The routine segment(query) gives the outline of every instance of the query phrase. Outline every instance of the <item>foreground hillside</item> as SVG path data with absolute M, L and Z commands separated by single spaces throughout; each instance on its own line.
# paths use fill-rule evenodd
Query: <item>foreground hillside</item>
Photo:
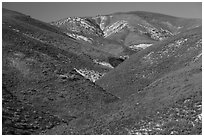
M 60 125 L 50 130 L 47 130 L 44 134 L 96 134 L 119 135 L 161 135 L 189 135 L 202 134 L 202 67 L 202 56 L 199 55 L 191 61 L 184 67 L 175 71 L 165 75 L 158 80 L 154 82 L 150 85 L 146 87 L 137 94 L 132 95 L 123 100 L 113 102 L 110 106 L 106 108 L 107 113 L 98 117 L 95 121 L 90 121 L 88 125 L 80 127 L 75 125 L 77 124 L 72 122 L 72 126 Z
M 38 134 L 47 129 L 49 129 L 60 124 L 68 124 L 72 120 L 94 120 L 96 116 L 101 114 L 108 104 L 118 100 L 118 98 L 104 90 L 80 74 L 81 67 L 99 70 L 107 70 L 99 65 L 95 65 L 93 61 L 84 55 L 78 55 L 71 50 L 66 50 L 59 46 L 36 37 L 37 34 L 41 35 L 48 40 L 54 40 L 49 37 L 56 38 L 63 37 L 68 42 L 72 44 L 77 43 L 69 38 L 67 38 L 59 31 L 48 24 L 38 21 L 24 15 L 6 10 L 7 11 L 3 11 L 3 34 L 2 38 L 3 42 L 2 44 L 3 56 L 2 64 L 3 68 L 2 70 L 3 90 L 2 94 L 3 106 L 2 110 L 3 116 L 3 134 Z
M 176 135 L 193 134 L 202 134 L 202 60 L 202 56 L 198 56 L 193 60 L 185 67 L 177 70 L 168 74 L 153 82 L 153 83 L 142 90 L 137 94 L 132 95 L 120 103 L 115 104 L 115 110 L 111 113 L 100 118 L 100 122 L 96 123 L 94 127 L 86 131 L 87 134 L 123 134 L 140 135 L 163 134 L 167 135 L 172 134 Z

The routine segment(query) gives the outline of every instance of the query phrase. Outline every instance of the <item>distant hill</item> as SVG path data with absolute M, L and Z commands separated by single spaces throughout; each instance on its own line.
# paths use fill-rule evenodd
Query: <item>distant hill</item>
M 76 39 L 95 45 L 97 48 L 115 55 L 119 55 L 123 56 L 133 54 L 128 50 L 131 50 L 135 52 L 139 50 L 143 49 L 151 45 L 173 36 L 177 34 L 192 28 L 201 26 L 202 22 L 200 19 L 191 19 L 179 18 L 171 16 L 155 13 L 146 12 L 140 11 L 135 11 L 137 12 L 117 13 L 106 15 L 101 15 L 94 17 L 73 17 L 62 19 L 58 21 L 52 22 L 51 24 L 56 26 L 60 28 L 68 35 Z

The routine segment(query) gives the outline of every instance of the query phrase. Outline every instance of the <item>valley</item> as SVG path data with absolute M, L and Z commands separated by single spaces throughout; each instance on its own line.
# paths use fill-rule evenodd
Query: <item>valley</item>
M 92 17 L 70 17 L 48 23 L 43 22 L 21 13 L 2 8 L 2 45 L 2 134 L 7 135 L 111 135 L 196 135 L 202 134 L 202 19 L 191 19 L 175 17 L 161 14 L 142 11 L 115 13 L 107 15 L 100 15 Z

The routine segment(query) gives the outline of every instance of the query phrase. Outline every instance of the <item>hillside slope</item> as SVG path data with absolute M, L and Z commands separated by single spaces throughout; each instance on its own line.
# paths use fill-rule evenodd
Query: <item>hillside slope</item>
M 103 73 L 110 70 L 111 68 L 104 65 L 101 65 L 94 62 L 95 59 L 99 62 L 104 62 L 109 63 L 109 59 L 115 57 L 108 53 L 106 53 L 97 49 L 91 45 L 89 44 L 82 43 L 68 36 L 58 28 L 51 25 L 34 19 L 26 15 L 5 9 L 3 9 L 3 23 L 2 21 L 3 27 L 6 26 L 11 30 L 17 34 L 21 34 L 25 37 L 36 40 L 40 42 L 48 45 L 52 45 L 52 46 L 64 51 L 76 57 L 70 58 L 69 62 L 73 62 L 70 64 L 75 64 L 76 69 L 83 69 L 87 68 L 89 70 L 98 71 L 101 73 Z M 62 54 L 57 55 L 62 58 L 64 58 Z M 77 61 L 81 59 L 81 62 Z M 114 59 L 117 60 L 117 58 Z M 79 59 L 76 58 L 81 58 Z
M 122 13 L 116 13 L 108 15 L 101 15 L 94 17 L 71 17 L 50 23 L 46 23 L 17 12 L 3 9 L 2 28 L 2 123 L 2 134 L 37 134 L 46 135 L 55 134 L 59 135 L 82 134 L 137 135 L 143 135 L 177 134 L 181 135 L 192 134 L 202 134 L 202 32 L 201 19 L 191 19 L 179 18 L 161 14 L 141 11 Z
M 78 127 L 72 126 L 59 126 L 55 128 L 48 130 L 44 134 L 73 134 L 114 135 L 189 135 L 202 134 L 202 67 L 202 56 L 199 55 L 191 61 L 184 67 L 165 75 L 147 87 L 142 90 L 137 94 L 132 95 L 123 100 L 120 100 L 111 104 L 110 106 L 106 108 L 107 113 L 98 117 L 95 121 L 89 121 L 87 126 Z M 72 125 L 76 125 L 76 123 L 72 123 Z
M 188 64 L 186 67 L 182 68 L 165 75 L 159 79 L 155 81 L 150 85 L 142 90 L 137 94 L 132 95 L 126 98 L 124 101 L 118 102 L 114 105 L 112 113 L 102 116 L 96 124 L 84 132 L 87 134 L 119 134 L 142 135 L 171 135 L 185 135 L 189 134 L 193 135 L 198 134 L 202 134 L 202 56 L 199 55 L 190 62 Z
M 3 106 L 2 110 L 3 114 L 3 134 L 37 134 L 61 124 L 65 124 L 68 125 L 70 121 L 82 119 L 87 120 L 93 120 L 99 115 L 101 115 L 108 104 L 118 100 L 118 98 L 111 94 L 103 90 L 103 89 L 84 77 L 80 72 L 81 68 L 94 69 L 100 71 L 108 71 L 108 69 L 94 63 L 92 59 L 83 54 L 76 54 L 77 50 L 69 50 L 64 47 L 50 41 L 57 39 L 56 42 L 62 42 L 59 38 L 63 38 L 65 41 L 70 43 L 69 47 L 76 49 L 77 43 L 66 36 L 56 28 L 48 24 L 36 20 L 19 13 L 13 12 L 14 11 L 3 10 L 2 41 L 2 86 L 3 84 L 2 100 Z M 39 38 L 35 36 L 40 35 Z M 78 44 L 78 46 L 84 46 L 79 44 Z
M 156 80 L 160 78 L 164 75 L 183 67 L 194 58 L 201 53 L 202 45 L 201 27 L 198 27 L 179 34 L 160 43 L 150 47 L 138 53 L 133 55 L 127 60 L 99 80 L 97 84 L 101 86 L 108 91 L 122 98 L 129 96 L 132 94 L 137 94 L 141 90 Z

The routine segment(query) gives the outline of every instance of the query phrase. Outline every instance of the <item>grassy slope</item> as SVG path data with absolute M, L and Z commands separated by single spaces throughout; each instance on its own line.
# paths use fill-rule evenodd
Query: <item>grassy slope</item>
M 119 135 L 123 134 L 140 135 L 146 134 L 157 135 L 161 134 L 164 135 L 175 134 L 184 135 L 189 134 L 193 135 L 198 134 L 202 134 L 202 122 L 201 118 L 202 110 L 202 75 L 202 59 L 201 57 L 195 61 L 195 59 L 188 63 L 185 67 L 165 75 L 161 78 L 150 85 L 140 92 L 139 94 L 130 96 L 124 100 L 119 101 L 114 103 L 106 108 L 107 113 L 99 117 L 94 121 L 86 121 L 89 123 L 88 126 L 83 126 L 83 128 L 75 128 L 71 126 L 61 125 L 51 129 L 44 134 L 98 134 Z M 79 122 L 84 122 L 80 120 Z
M 7 15 L 3 17 L 3 58 L 2 62 L 3 68 L 2 73 L 3 85 L 2 89 L 3 101 L 3 134 L 201 134 L 201 121 L 199 115 L 201 112 L 201 97 L 202 93 L 201 76 L 201 57 L 197 62 L 193 62 L 194 58 L 200 51 L 200 47 L 195 48 L 195 42 L 201 39 L 200 28 L 194 29 L 168 40 L 147 49 L 132 57 L 102 79 L 99 84 L 119 96 L 128 98 L 118 101 L 117 97 L 107 92 L 100 87 L 78 75 L 73 69 L 75 67 L 88 67 L 100 70 L 93 65 L 91 61 L 82 54 L 75 54 L 80 52 L 76 47 L 78 43 L 69 39 L 64 41 L 72 44 L 68 50 L 56 44 L 44 42 L 57 37 L 56 41 L 66 38 L 56 28 L 35 20 L 29 21 L 24 19 L 24 15 L 20 15 L 21 18 L 15 19 Z M 152 65 L 139 60 L 152 51 L 158 51 L 166 49 L 166 45 L 183 37 L 191 38 L 189 42 L 184 44 L 178 51 L 176 55 L 181 55 L 179 59 L 173 57 L 162 60 L 155 60 L 160 62 Z M 159 72 L 149 79 L 140 79 L 135 81 L 133 74 L 138 74 L 140 77 L 141 70 L 148 70 L 143 74 L 148 75 L 150 70 L 155 70 Z M 29 37 L 23 34 L 28 32 L 37 35 L 44 33 L 40 38 L 44 41 Z M 19 28 L 20 32 L 13 30 Z M 191 51 L 185 52 L 191 47 Z M 134 80 L 132 83 L 128 81 Z
M 22 19 L 20 21 L 14 17 L 4 14 L 3 21 L 3 35 L 2 37 L 3 41 L 2 45 L 3 55 L 2 65 L 3 93 L 3 134 L 37 134 L 45 130 L 52 128 L 57 125 L 66 124 L 73 120 L 77 120 L 82 118 L 86 121 L 86 118 L 93 120 L 102 113 L 106 105 L 117 100 L 117 98 L 96 85 L 83 77 L 74 71 L 73 68 L 88 67 L 100 70 L 100 67 L 94 66 L 92 60 L 82 54 L 83 55 L 78 55 L 68 50 L 64 50 L 51 43 L 26 35 L 31 32 L 35 35 L 36 33 L 41 34 L 45 37 L 52 38 L 56 36 L 58 38 L 64 35 L 55 33 L 56 29 L 44 23 L 37 21 L 33 22 L 33 18 L 31 21 L 22 21 L 26 17 L 23 15 L 16 14 Z M 67 41 L 72 44 L 72 40 Z
M 199 54 L 201 48 L 200 44 L 197 48 L 196 44 L 201 38 L 201 28 L 195 28 L 197 29 L 190 30 L 184 33 L 182 33 L 176 36 L 164 41 L 157 45 L 152 46 L 138 53 L 133 55 L 127 60 L 121 64 L 116 68 L 108 73 L 107 75 L 100 79 L 97 83 L 98 84 L 108 91 L 122 98 L 126 97 L 132 94 L 136 94 L 145 87 L 147 86 L 164 75 L 168 73 L 176 70 L 185 66 L 186 63 Z M 187 38 L 189 40 L 178 47 L 172 47 L 168 44 L 172 43 L 175 46 L 175 41 L 179 40 Z
M 109 115 L 104 115 L 94 127 L 86 131 L 87 134 L 158 134 L 202 134 L 202 121 L 201 117 L 202 113 L 202 72 L 202 61 L 200 57 L 196 62 L 192 61 L 185 67 L 165 75 L 161 78 L 150 85 L 140 92 L 139 94 L 130 96 L 125 100 L 119 103 L 115 104 L 114 109 Z

